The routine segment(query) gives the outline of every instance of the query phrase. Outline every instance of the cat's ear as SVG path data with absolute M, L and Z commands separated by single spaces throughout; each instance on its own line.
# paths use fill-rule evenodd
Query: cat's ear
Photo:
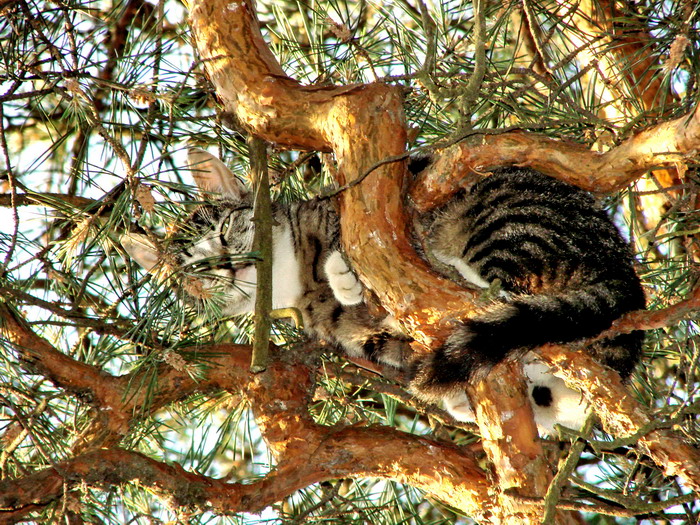
M 222 161 L 206 151 L 199 148 L 191 147 L 188 150 L 188 165 L 192 173 L 199 190 L 203 193 L 210 193 L 219 194 L 236 199 L 242 198 L 247 192 L 245 185 L 230 171 Z
M 150 272 L 161 259 L 160 253 L 155 245 L 144 235 L 133 233 L 128 233 L 121 236 L 120 243 L 132 259 L 140 265 L 146 270 Z

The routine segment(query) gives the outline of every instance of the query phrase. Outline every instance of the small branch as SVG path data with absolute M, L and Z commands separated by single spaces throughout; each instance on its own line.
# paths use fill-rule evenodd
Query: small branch
M 445 96 L 453 96 L 451 93 L 447 94 L 436 85 L 431 76 L 435 66 L 436 46 L 436 25 L 429 12 L 427 6 L 423 0 L 418 0 L 418 6 L 420 11 L 421 19 L 426 38 L 427 45 L 424 63 L 420 69 L 416 74 L 427 90 L 432 99 L 439 98 Z
M 688 494 L 679 497 L 653 503 L 635 505 L 628 508 L 618 506 L 602 504 L 597 502 L 591 504 L 574 501 L 567 499 L 560 499 L 557 505 L 560 510 L 568 510 L 592 513 L 623 518 L 626 517 L 630 518 L 643 516 L 664 510 L 673 506 L 692 502 L 698 499 L 695 494 Z M 514 494 L 512 497 L 525 505 L 532 505 L 540 507 L 544 507 L 547 503 L 542 499 Z M 673 517 L 665 513 L 663 517 L 668 519 Z
M 531 59 L 530 63 L 533 71 L 540 75 L 548 75 L 551 79 L 552 71 L 548 66 L 550 62 L 550 58 L 544 47 L 542 40 L 542 30 L 535 15 L 532 10 L 529 0 L 522 0 L 522 7 L 516 6 L 511 17 L 517 25 L 521 33 L 521 43 L 527 56 Z M 518 53 L 516 50 L 516 57 Z
M 697 286 L 689 297 L 669 307 L 658 310 L 642 310 L 630 312 L 613 322 L 611 328 L 600 334 L 597 338 L 604 338 L 637 330 L 651 330 L 673 325 L 700 309 L 700 286 Z
M 386 164 L 406 160 L 410 155 L 409 151 L 400 154 L 388 157 L 378 161 L 373 164 L 357 177 L 353 179 L 339 188 L 334 189 L 326 193 L 322 194 L 319 198 L 323 199 L 327 199 L 335 197 L 348 190 L 353 188 L 365 180 L 365 178 L 371 174 L 380 167 Z
M 253 244 L 253 250 L 259 254 L 256 263 L 256 281 L 255 318 L 253 353 L 250 368 L 251 372 L 258 373 L 266 369 L 269 358 L 268 352 L 271 323 L 270 313 L 272 309 L 272 218 L 267 159 L 267 144 L 260 138 L 251 135 L 248 141 L 250 155 L 251 173 L 255 195 L 253 220 L 255 225 Z
M 35 334 L 29 327 L 25 320 L 7 303 L 0 301 L 0 336 L 11 344 L 17 351 L 21 360 L 29 365 L 34 371 L 38 371 L 57 385 L 72 392 L 81 392 L 88 391 L 96 393 L 96 386 L 110 381 L 110 376 L 101 372 L 96 368 L 76 360 L 56 350 L 49 342 Z
M 72 309 L 68 310 L 59 306 L 54 302 L 44 300 L 17 289 L 4 287 L 0 286 L 0 294 L 6 297 L 13 297 L 23 304 L 37 306 L 65 319 L 69 319 L 77 326 L 89 327 L 100 333 L 122 336 L 128 328 L 127 324 L 128 320 L 121 318 L 117 318 L 110 323 L 106 321 L 106 316 L 99 319 L 91 318 L 77 310 Z
M 472 106 L 477 99 L 484 77 L 486 69 L 486 43 L 485 38 L 486 34 L 485 7 L 486 0 L 472 0 L 472 4 L 474 12 L 474 31 L 473 35 L 475 50 L 475 59 L 474 70 L 467 84 L 464 88 L 461 102 L 464 118 L 470 117 L 473 112 Z M 471 129 L 470 123 L 463 123 L 463 128 Z
M 677 505 L 693 502 L 698 500 L 698 495 L 692 492 L 675 497 L 660 501 L 647 502 L 641 503 L 639 499 L 633 495 L 623 495 L 619 492 L 612 489 L 603 489 L 598 486 L 583 481 L 575 475 L 570 478 L 573 485 L 593 494 L 604 501 L 610 501 L 624 508 L 626 510 L 619 509 L 620 514 L 611 514 L 614 515 L 626 515 L 631 517 L 635 516 L 646 515 L 664 510 Z M 609 506 L 597 504 L 594 508 L 596 512 L 609 514 L 608 510 Z M 670 518 L 667 513 L 663 518 Z
M 438 86 L 432 79 L 435 67 L 436 43 L 436 38 L 437 27 L 429 12 L 425 3 L 421 0 L 418 4 L 424 29 L 426 34 L 427 46 L 424 64 L 416 75 L 424 85 L 433 100 L 457 97 L 461 97 L 461 109 L 465 120 L 462 124 L 462 129 L 471 129 L 470 118 L 473 112 L 472 104 L 477 100 L 486 70 L 486 44 L 485 39 L 486 29 L 484 0 L 473 0 L 474 28 L 472 35 L 475 49 L 474 64 L 474 69 L 465 86 L 458 88 L 446 88 Z
M 363 368 L 358 366 L 355 372 L 348 371 L 348 367 L 344 367 L 342 373 L 336 373 L 331 369 L 324 370 L 324 374 L 328 377 L 334 377 L 354 386 L 368 389 L 375 393 L 379 393 L 396 400 L 400 403 L 412 408 L 418 413 L 424 415 L 432 422 L 436 422 L 446 426 L 459 428 L 468 432 L 477 432 L 476 424 L 472 422 L 462 422 L 455 419 L 447 412 L 436 405 L 425 402 L 415 397 L 399 385 L 376 378 L 376 372 L 370 372 Z
M 567 457 L 564 461 L 560 461 L 559 467 L 548 488 L 544 500 L 544 513 L 542 517 L 542 525 L 553 525 L 555 522 L 556 510 L 561 495 L 561 491 L 564 485 L 575 470 L 581 455 L 585 448 L 587 442 L 583 439 L 577 439 L 571 446 Z M 594 412 L 590 411 L 581 431 L 582 436 L 588 436 L 591 432 L 595 421 Z

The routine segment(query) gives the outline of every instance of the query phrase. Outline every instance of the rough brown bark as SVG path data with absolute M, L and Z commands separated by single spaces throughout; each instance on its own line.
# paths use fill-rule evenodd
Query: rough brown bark
M 176 464 L 171 465 L 151 459 L 139 453 L 116 448 L 96 450 L 60 463 L 53 467 L 21 479 L 0 481 L 0 520 L 10 516 L 16 519 L 62 496 L 65 490 L 82 483 L 89 486 L 106 487 L 121 483 L 137 482 L 181 507 L 200 511 L 207 510 L 226 515 L 242 512 L 258 512 L 301 488 L 324 480 L 355 476 L 362 477 L 384 477 L 414 484 L 431 475 L 425 465 L 411 465 L 412 459 L 397 458 L 396 451 L 407 447 L 410 452 L 424 454 L 426 446 L 419 438 L 395 436 L 390 429 L 361 429 L 348 429 L 340 435 L 333 436 L 317 450 L 307 449 L 305 455 L 277 468 L 274 473 L 257 482 L 248 484 L 235 484 L 188 472 Z M 473 472 L 465 468 L 464 455 L 455 451 L 456 462 L 454 471 L 445 466 L 442 476 L 434 476 L 436 491 L 435 495 L 444 500 L 465 501 L 478 495 L 480 506 L 469 510 L 488 520 L 490 506 L 484 490 L 479 494 L 473 488 Z M 374 446 L 377 454 L 371 457 L 362 446 Z M 462 475 L 469 483 L 454 483 L 450 480 L 459 480 Z M 337 453 L 339 446 L 346 452 L 339 460 Z M 485 485 L 482 474 L 478 471 L 483 489 Z
M 583 47 L 577 58 L 581 65 L 594 64 L 595 68 L 584 75 L 583 79 L 597 94 L 600 104 L 599 115 L 614 124 L 625 125 L 641 113 L 649 118 L 657 119 L 666 117 L 671 110 L 674 97 L 670 87 L 664 84 L 664 75 L 660 74 L 662 57 L 648 26 L 646 16 L 642 9 L 633 3 L 616 0 L 585 0 L 578 2 L 563 2 L 562 6 L 573 14 L 571 21 L 579 30 L 570 35 L 576 44 Z M 649 166 L 643 176 L 636 181 L 636 188 L 642 192 L 664 188 L 671 188 L 682 183 L 686 171 L 682 161 L 675 164 L 660 164 Z M 681 192 L 671 189 L 664 193 L 656 193 L 633 197 L 641 203 L 646 212 L 642 218 L 648 230 L 655 229 L 662 217 L 664 208 L 670 200 L 681 197 Z M 696 260 L 700 257 L 697 248 L 691 247 Z
M 514 362 L 505 362 L 500 364 L 484 379 L 468 390 L 469 398 L 476 401 L 475 412 L 485 451 L 491 463 L 498 485 L 496 493 L 499 520 L 504 524 L 540 523 L 542 511 L 538 507 L 522 504 L 521 500 L 513 498 L 513 494 L 535 498 L 544 496 L 551 478 L 534 422 L 519 364 Z M 564 517 L 560 515 L 560 523 L 564 523 Z
M 653 126 L 631 137 L 619 145 L 604 153 L 593 151 L 584 145 L 555 139 L 534 133 L 512 132 L 495 135 L 485 135 L 477 134 L 437 152 L 435 163 L 422 172 L 410 189 L 410 197 L 418 211 L 424 212 L 444 202 L 456 191 L 474 182 L 494 167 L 507 165 L 528 166 L 595 193 L 604 194 L 622 189 L 651 169 L 661 165 L 675 165 L 695 156 L 700 139 L 700 106 L 687 115 Z
M 246 372 L 251 353 L 247 347 L 227 345 L 196 350 L 212 352 L 207 377 L 195 382 L 187 372 L 162 366 L 152 398 L 144 391 L 130 390 L 143 376 L 112 377 L 56 351 L 46 340 L 36 336 L 16 313 L 0 303 L 2 332 L 27 362 L 67 391 L 92 394 L 95 407 L 103 416 L 90 444 L 75 449 L 89 452 L 30 477 L 0 483 L 0 507 L 18 515 L 63 495 L 65 487 L 85 483 L 100 485 L 135 480 L 175 499 L 178 504 L 212 509 L 222 513 L 256 511 L 311 483 L 342 477 L 381 477 L 411 484 L 481 520 L 493 518 L 512 523 L 537 522 L 538 514 L 504 491 L 514 489 L 519 496 L 542 496 L 549 480 L 521 383 L 507 379 L 520 373 L 514 363 L 505 363 L 471 389 L 486 450 L 496 478 L 490 483 L 472 455 L 454 447 L 385 428 L 327 428 L 314 424 L 306 410 L 313 385 L 311 367 L 293 362 L 274 362 L 267 374 L 251 379 Z M 250 2 L 214 0 L 206 3 L 192 1 L 192 24 L 207 69 L 224 104 L 249 129 L 278 144 L 295 148 L 334 152 L 339 162 L 339 183 L 347 183 L 383 159 L 405 152 L 405 125 L 399 89 L 381 84 L 326 88 L 305 87 L 286 76 L 261 38 Z M 342 193 L 343 240 L 364 281 L 418 341 L 434 346 L 449 329 L 449 316 L 470 315 L 472 294 L 434 276 L 410 245 L 402 199 L 405 171 L 403 161 L 380 166 L 360 185 Z M 95 450 L 97 446 L 115 445 L 137 418 L 191 393 L 214 388 L 243 393 L 251 402 L 262 433 L 279 462 L 276 472 L 252 485 L 233 485 L 201 476 L 115 448 Z M 697 113 L 686 121 L 676 120 L 636 136 L 607 154 L 594 154 L 581 147 L 527 134 L 484 135 L 444 151 L 435 166 L 413 186 L 412 195 L 419 208 L 428 209 L 465 181 L 460 176 L 503 164 L 529 165 L 597 192 L 624 185 L 652 165 L 675 162 L 699 143 Z M 670 474 L 680 476 L 697 490 L 698 452 L 681 444 L 668 431 L 646 430 L 650 419 L 640 406 L 630 403 L 622 385 L 576 353 L 573 357 L 562 350 L 544 349 L 543 356 L 555 366 L 594 371 L 607 381 L 594 383 L 584 374 L 562 371 L 572 384 L 592 393 L 607 428 L 620 435 L 640 434 L 644 450 Z M 459 171 L 438 171 L 446 166 L 459 166 Z

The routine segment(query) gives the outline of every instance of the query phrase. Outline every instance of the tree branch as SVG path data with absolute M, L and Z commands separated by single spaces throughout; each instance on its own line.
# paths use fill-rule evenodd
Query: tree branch
M 272 231 L 273 223 L 268 171 L 267 144 L 258 137 L 250 136 L 248 140 L 252 178 L 255 195 L 253 220 L 255 224 L 253 243 L 253 250 L 260 256 L 255 265 L 256 270 L 255 319 L 252 361 L 249 369 L 255 373 L 262 372 L 266 369 L 269 358 L 268 354 L 271 324 L 272 296 Z
M 240 121 L 263 139 L 294 148 L 333 151 L 338 161 L 338 182 L 342 186 L 385 158 L 406 153 L 406 125 L 400 88 L 380 84 L 326 88 L 304 87 L 283 74 L 281 67 L 263 41 L 254 11 L 249 0 L 223 0 L 193 1 L 189 2 L 191 24 L 199 52 L 226 110 L 235 113 Z M 405 161 L 381 165 L 360 184 L 341 194 L 341 224 L 343 244 L 362 280 L 414 338 L 424 344 L 432 344 L 447 336 L 447 326 L 442 321 L 446 313 L 464 317 L 470 311 L 473 294 L 450 281 L 439 278 L 415 252 L 409 237 L 401 190 L 406 172 Z M 394 276 L 398 273 L 404 277 L 398 287 Z
M 309 484 L 339 477 L 379 477 L 411 484 L 472 515 L 486 515 L 490 506 L 485 475 L 472 454 L 451 445 L 381 427 L 357 428 L 329 428 L 314 423 L 307 410 L 310 393 L 314 391 L 313 370 L 304 364 L 296 363 L 294 351 L 285 351 L 285 363 L 276 358 L 270 365 L 266 374 L 251 375 L 248 370 L 252 353 L 251 346 L 226 344 L 182 349 L 182 353 L 195 352 L 207 365 L 206 373 L 198 378 L 187 369 L 180 369 L 164 364 L 155 369 L 115 377 L 63 354 L 31 330 L 23 319 L 6 304 L 0 303 L 1 334 L 19 353 L 21 359 L 69 392 L 90 393 L 99 414 L 91 442 L 78 448 L 89 452 L 52 469 L 0 485 L 0 508 L 22 509 L 26 505 L 39 505 L 63 494 L 62 478 L 70 483 L 87 482 L 120 483 L 136 479 L 177 499 L 184 498 L 182 491 L 190 482 L 201 495 L 201 506 L 209 501 L 216 512 L 256 511 Z M 242 392 L 249 400 L 259 427 L 268 445 L 279 461 L 278 473 L 259 484 L 259 493 L 247 487 L 235 489 L 206 477 L 194 477 L 178 467 L 169 467 L 134 453 L 116 450 L 93 451 L 97 446 L 112 447 L 132 428 L 135 421 L 196 392 L 205 392 L 213 389 Z M 307 347 L 297 351 L 296 359 L 306 359 L 311 352 Z M 144 383 L 155 384 L 150 390 L 136 387 Z M 97 462 L 93 469 L 87 468 L 91 461 Z M 184 493 L 189 499 L 194 492 Z
M 256 134 L 269 141 L 292 147 L 334 151 L 338 164 L 338 183 L 343 186 L 381 161 L 405 154 L 407 128 L 399 89 L 377 84 L 343 88 L 321 89 L 303 88 L 295 81 L 280 74 L 281 68 L 263 42 L 250 1 L 211 0 L 206 2 L 192 0 L 189 4 L 191 25 L 206 68 L 226 109 L 232 112 Z M 414 347 L 416 352 L 424 352 L 440 343 L 450 332 L 449 318 L 468 316 L 474 309 L 474 294 L 436 275 L 415 252 L 409 236 L 409 223 L 403 201 L 405 162 L 398 161 L 381 165 L 358 185 L 349 188 L 340 195 L 340 215 L 343 245 L 364 284 L 378 295 L 380 301 L 418 343 Z M 548 480 L 531 417 L 529 431 L 520 433 L 522 440 L 510 449 L 499 449 L 504 441 L 494 441 L 490 461 L 525 466 L 523 476 L 509 486 L 527 488 L 528 495 L 544 495 Z M 303 442 L 271 439 L 276 421 L 285 416 L 271 406 L 257 402 L 252 405 L 274 411 L 257 418 L 272 450 L 284 457 L 313 441 L 303 414 L 297 411 L 297 419 L 284 418 L 284 428 L 289 434 L 303 436 Z M 478 407 L 490 394 L 494 385 L 472 391 L 473 404 Z M 505 513 L 509 519 L 517 519 L 519 510 L 512 506 Z M 482 417 L 479 422 L 483 430 L 496 427 Z M 264 378 L 255 378 L 248 392 L 254 391 Z M 515 476 L 505 468 L 496 470 L 498 475 Z M 527 521 L 536 522 L 537 516 L 529 511 Z M 285 397 L 277 402 L 286 405 L 294 400 Z M 498 374 L 491 378 L 498 384 Z
M 535 497 L 544 496 L 551 478 L 540 442 L 519 364 L 510 360 L 498 364 L 485 378 L 467 389 L 474 409 L 485 452 L 491 462 L 498 481 L 498 490 L 495 494 L 498 504 L 500 521 L 506 525 L 517 525 L 525 523 L 539 523 L 543 510 L 534 506 L 525 505 L 512 495 Z M 568 523 L 567 516 L 562 513 L 559 517 L 561 524 Z
M 316 449 L 308 447 L 306 455 L 279 467 L 272 473 L 257 482 L 244 484 L 228 482 L 188 472 L 178 465 L 159 462 L 136 452 L 119 449 L 104 449 L 93 451 L 60 463 L 53 467 L 20 479 L 0 481 L 0 521 L 9 515 L 15 519 L 63 496 L 66 490 L 84 484 L 95 487 L 108 487 L 134 481 L 179 506 L 227 515 L 243 512 L 257 512 L 308 485 L 330 479 L 349 477 L 375 477 L 400 480 L 421 487 L 451 503 L 458 502 L 458 508 L 466 508 L 471 514 L 487 519 L 490 507 L 485 476 L 471 456 L 452 447 L 385 428 L 349 428 L 333 436 Z M 446 466 L 436 472 L 433 461 Z M 368 447 L 376 453 L 367 454 Z M 411 454 L 405 453 L 408 446 Z
M 630 312 L 613 322 L 612 326 L 607 330 L 601 333 L 597 338 L 604 338 L 624 333 L 628 333 L 637 330 L 651 330 L 673 325 L 697 310 L 700 310 L 700 286 L 697 286 L 688 298 L 668 307 L 658 310 L 642 310 Z
M 458 143 L 439 151 L 433 164 L 424 170 L 412 184 L 409 194 L 418 212 L 425 212 L 447 201 L 456 191 L 474 182 L 490 169 L 507 165 L 528 166 L 564 181 L 595 193 L 607 193 L 620 190 L 649 170 L 664 165 L 671 166 L 690 158 L 697 157 L 700 146 L 700 105 L 695 110 L 682 117 L 656 125 L 636 134 L 605 153 L 594 152 L 584 145 L 550 138 L 539 134 L 517 132 L 489 135 L 475 134 Z

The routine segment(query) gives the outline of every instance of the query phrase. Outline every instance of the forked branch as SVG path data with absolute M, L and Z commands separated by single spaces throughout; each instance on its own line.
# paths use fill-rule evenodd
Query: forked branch
M 212 0 L 204 2 L 189 2 L 190 20 L 199 52 L 226 110 L 236 113 L 239 120 L 253 132 L 268 141 L 294 148 L 333 151 L 338 161 L 338 184 L 344 185 L 381 160 L 406 152 L 406 125 L 400 88 L 377 84 L 329 88 L 304 87 L 283 74 L 280 66 L 262 40 L 254 10 L 247 0 Z M 343 243 L 348 255 L 359 269 L 361 279 L 416 339 L 427 344 L 446 336 L 446 327 L 439 323 L 446 312 L 458 315 L 467 313 L 473 295 L 451 282 L 438 278 L 415 252 L 408 236 L 407 219 L 402 200 L 402 188 L 406 172 L 405 161 L 383 164 L 364 180 L 341 195 L 341 223 Z M 394 277 L 397 273 L 404 276 L 398 287 Z
M 251 375 L 248 370 L 252 352 L 251 346 L 227 344 L 182 349 L 184 356 L 190 351 L 206 357 L 208 366 L 205 374 L 194 374 L 185 366 L 178 369 L 164 362 L 155 371 L 146 369 L 122 376 L 111 376 L 95 367 L 75 360 L 58 351 L 46 340 L 38 336 L 18 313 L 0 302 L 0 335 L 13 344 L 19 358 L 31 372 L 39 371 L 54 382 L 56 387 L 77 395 L 88 395 L 99 416 L 93 425 L 92 440 L 86 435 L 73 449 L 80 454 L 52 468 L 14 480 L 0 481 L 0 521 L 19 517 L 63 496 L 66 488 L 85 483 L 100 486 L 136 481 L 181 504 L 222 513 L 255 512 L 311 484 L 346 477 L 371 477 L 397 480 L 413 485 L 471 515 L 486 517 L 490 513 L 491 503 L 486 476 L 473 454 L 454 446 L 383 427 L 351 427 L 339 429 L 315 424 L 308 412 L 309 394 L 314 390 L 313 371 L 306 364 L 292 364 L 288 354 L 284 363 L 274 359 L 266 374 Z M 254 485 L 234 484 L 195 474 L 115 447 L 138 421 L 197 392 L 207 392 L 213 389 L 243 395 L 249 400 L 263 436 L 278 461 L 276 471 Z M 137 387 L 150 383 L 150 389 Z

